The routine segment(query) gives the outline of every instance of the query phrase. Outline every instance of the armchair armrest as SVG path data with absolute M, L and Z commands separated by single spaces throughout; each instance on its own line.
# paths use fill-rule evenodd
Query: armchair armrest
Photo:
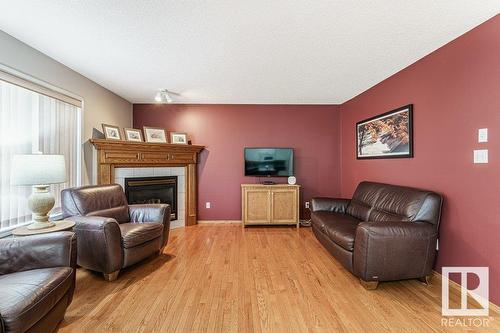
M 430 274 L 434 262 L 438 232 L 435 226 L 426 222 L 391 221 L 393 222 L 363 222 L 358 225 L 356 232 L 353 260 L 354 274 L 366 281 L 387 281 L 423 277 Z
M 171 207 L 167 204 L 135 204 L 133 205 L 129 205 L 129 211 L 131 222 L 138 223 L 142 223 L 155 222 L 163 224 L 163 231 L 162 248 L 167 245 L 169 235 L 170 225 Z
M 340 213 L 345 213 L 349 204 L 351 200 L 349 199 L 332 198 L 320 197 L 316 197 L 311 200 L 311 206 L 313 212 L 318 211 L 326 211 Z
M 0 274 L 6 274 L 35 269 L 57 267 L 76 267 L 77 241 L 74 232 L 57 232 L 45 234 L 14 238 L 0 239 Z
M 171 213 L 170 205 L 166 204 L 136 204 L 132 205 L 129 205 L 129 210 L 131 222 L 163 222 L 166 217 L 170 222 L 170 211 Z
M 120 270 L 122 265 L 122 257 L 121 234 L 119 225 L 115 219 L 111 218 L 95 216 L 73 216 L 68 218 L 76 223 L 74 229 L 78 239 L 78 265 L 93 270 L 108 274 Z

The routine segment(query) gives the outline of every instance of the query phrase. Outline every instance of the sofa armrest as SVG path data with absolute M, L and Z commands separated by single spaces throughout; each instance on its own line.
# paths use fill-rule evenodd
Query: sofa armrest
M 425 222 L 392 221 L 394 222 L 362 222 L 357 226 L 355 239 L 353 261 L 353 269 L 355 275 L 366 281 L 387 281 L 423 277 L 430 274 L 434 263 L 438 233 L 437 229 L 432 224 Z
M 57 267 L 76 267 L 77 239 L 74 233 L 65 231 L 66 232 L 58 232 L 22 237 L 0 239 L 0 274 L 6 274 L 35 269 Z
M 311 200 L 311 207 L 313 212 L 318 211 L 324 211 L 340 213 L 345 213 L 350 202 L 350 199 L 332 198 L 320 197 L 316 197 Z
M 131 222 L 138 223 L 158 222 L 163 224 L 163 232 L 162 247 L 166 246 L 168 241 L 170 226 L 171 209 L 170 205 L 166 204 L 136 204 L 134 205 L 129 205 L 129 211 Z
M 78 265 L 88 269 L 108 274 L 121 269 L 122 263 L 121 231 L 119 225 L 115 219 L 111 218 L 95 216 L 75 216 L 68 218 L 76 223 L 74 229 L 78 239 Z

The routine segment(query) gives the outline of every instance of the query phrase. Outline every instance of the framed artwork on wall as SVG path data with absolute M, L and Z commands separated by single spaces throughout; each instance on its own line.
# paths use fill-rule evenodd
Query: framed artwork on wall
M 102 128 L 106 139 L 109 140 L 122 140 L 120 128 L 116 126 L 106 124 L 102 124 Z
M 187 135 L 187 133 L 177 132 L 170 132 L 170 142 L 174 144 L 188 144 Z
M 412 115 L 414 105 L 410 104 L 377 116 L 361 121 L 356 124 L 356 153 L 357 159 L 403 158 L 409 158 L 413 157 L 413 124 Z
M 148 127 L 144 126 L 143 128 L 146 142 L 153 143 L 167 143 L 167 139 L 166 132 L 164 128 Z
M 124 128 L 124 132 L 125 138 L 127 141 L 138 142 L 143 142 L 144 140 L 143 141 L 142 131 L 139 129 L 128 128 Z

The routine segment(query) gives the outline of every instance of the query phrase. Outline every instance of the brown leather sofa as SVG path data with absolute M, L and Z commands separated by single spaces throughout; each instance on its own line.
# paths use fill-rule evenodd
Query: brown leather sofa
M 433 268 L 441 213 L 442 197 L 437 193 L 413 188 L 372 182 L 361 182 L 351 199 L 313 198 L 311 218 L 313 232 L 322 245 L 346 268 L 360 279 L 366 289 L 375 289 L 380 281 L 387 281 L 417 278 L 427 282 Z
M 49 333 L 55 331 L 60 321 L 64 318 L 65 312 L 72 300 L 75 286 L 75 275 L 77 251 L 77 247 L 75 234 L 71 232 L 58 232 L 41 235 L 12 238 L 0 239 L 0 332 L 45 332 Z
M 160 254 L 167 243 L 169 234 L 171 209 L 169 205 L 165 204 L 128 205 L 126 198 L 121 186 L 117 184 L 99 186 L 88 186 L 63 190 L 61 194 L 63 217 L 71 220 L 76 223 L 74 230 L 78 238 L 78 265 L 94 271 L 102 272 L 106 281 L 112 281 L 116 279 L 121 269 L 132 265 L 154 254 Z

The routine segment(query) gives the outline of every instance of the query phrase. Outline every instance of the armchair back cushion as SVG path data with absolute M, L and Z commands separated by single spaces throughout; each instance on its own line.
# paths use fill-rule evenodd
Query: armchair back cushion
M 120 185 L 115 184 L 110 185 L 96 186 L 87 186 L 83 187 L 66 189 L 62 191 L 61 195 L 63 203 L 63 217 L 66 218 L 73 216 L 97 216 L 113 218 L 119 223 L 126 223 L 130 221 L 129 209 L 125 195 Z
M 382 221 L 424 221 L 438 227 L 442 200 L 440 196 L 434 192 L 401 186 L 371 182 L 361 182 L 355 192 L 347 209 L 347 213 L 363 221 L 381 222 Z

